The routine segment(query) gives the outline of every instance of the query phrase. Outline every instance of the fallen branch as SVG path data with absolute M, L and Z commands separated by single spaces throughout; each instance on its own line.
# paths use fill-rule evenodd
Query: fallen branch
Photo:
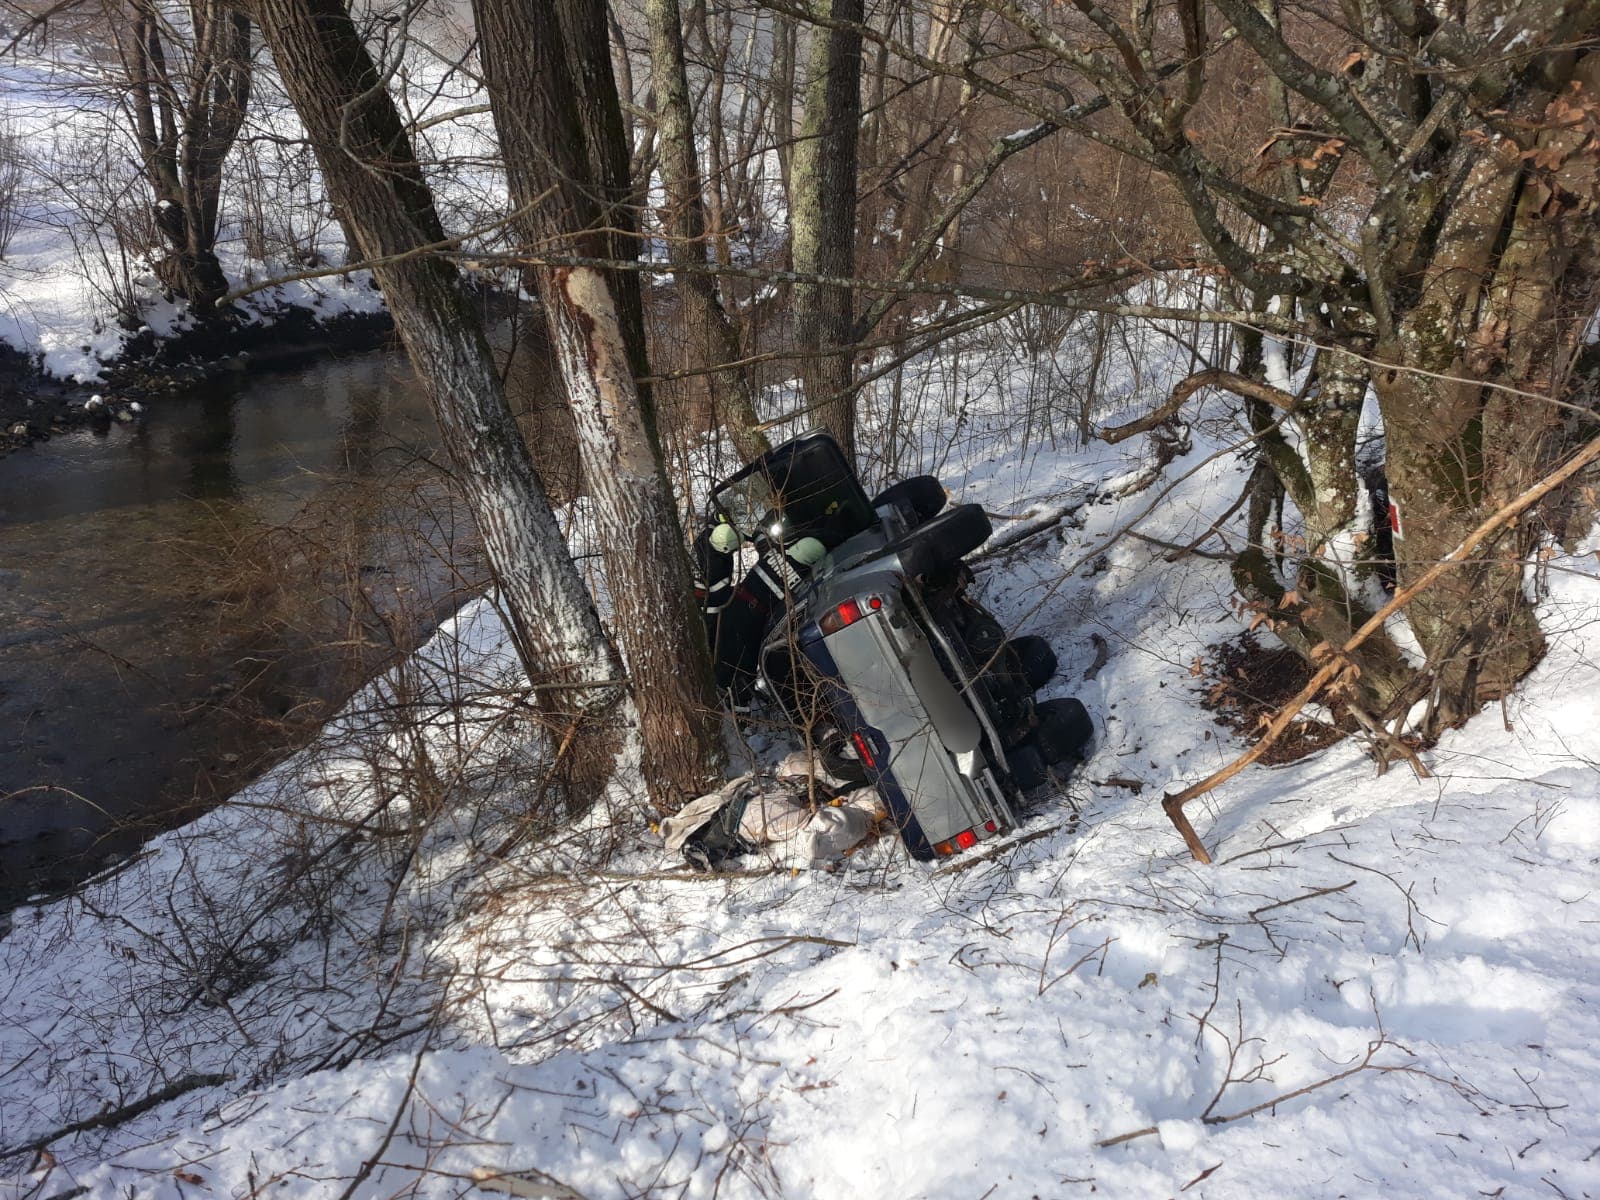
M 67 1125 L 31 1141 L 5 1150 L 0 1150 L 0 1160 L 24 1153 L 43 1149 L 58 1139 L 91 1130 L 114 1127 L 192 1091 L 225 1083 L 234 1079 L 231 1074 L 189 1074 L 136 1101 Z
M 503 1171 L 482 1166 L 472 1168 L 471 1177 L 478 1188 L 502 1193 L 527 1200 L 585 1200 L 582 1194 L 543 1172 L 530 1169 L 519 1172 Z
M 1594 438 L 1565 463 L 1481 522 L 1461 543 L 1373 614 L 1342 646 L 1330 653 L 1328 660 L 1280 712 L 1257 743 L 1225 767 L 1193 785 L 1163 798 L 1162 807 L 1198 863 L 1210 864 L 1213 860 L 1182 810 L 1185 804 L 1223 784 L 1266 753 L 1293 721 L 1299 712 L 1321 689 L 1353 668 L 1347 656 L 1383 625 L 1387 619 L 1432 585 L 1446 570 L 1465 561 L 1482 542 L 1600 456 L 1600 438 Z
M 1213 368 L 1190 375 L 1176 385 L 1167 401 L 1153 412 L 1127 423 L 1103 428 L 1098 436 L 1107 443 L 1114 444 L 1153 429 L 1174 417 L 1185 402 L 1196 392 L 1207 387 L 1219 387 L 1244 397 L 1260 400 L 1286 412 L 1292 412 L 1296 405 L 1296 396 L 1260 381 L 1220 368 Z
M 1428 1074 L 1408 1065 L 1385 1066 L 1373 1063 L 1373 1059 L 1382 1047 L 1391 1044 L 1381 1038 L 1370 1045 L 1361 1060 L 1349 1068 L 1231 1114 L 1200 1117 L 1200 1121 L 1207 1125 L 1222 1125 L 1238 1121 L 1275 1108 L 1279 1105 L 1339 1082 L 1365 1071 L 1384 1073 Z M 1158 1126 L 1149 1126 L 1095 1142 L 1095 1148 L 1107 1148 L 1158 1133 Z

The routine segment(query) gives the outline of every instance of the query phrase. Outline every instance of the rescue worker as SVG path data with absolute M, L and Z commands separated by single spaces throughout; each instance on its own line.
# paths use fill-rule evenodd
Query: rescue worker
M 805 536 L 782 548 L 768 546 L 738 584 L 733 584 L 737 553 L 743 540 L 739 532 L 720 515 L 696 536 L 692 549 L 695 594 L 705 620 L 708 643 L 711 647 L 717 689 L 727 696 L 735 712 L 746 708 L 757 677 L 761 643 L 786 606 L 787 600 L 826 552 L 820 540 Z

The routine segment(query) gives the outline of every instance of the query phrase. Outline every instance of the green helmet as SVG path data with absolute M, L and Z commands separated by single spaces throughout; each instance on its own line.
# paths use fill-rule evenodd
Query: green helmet
M 814 537 L 807 536 L 799 539 L 786 548 L 788 558 L 803 566 L 813 567 L 827 554 L 826 548 L 820 540 Z
M 730 524 L 725 521 L 721 521 L 712 528 L 709 538 L 710 546 L 719 553 L 730 554 L 737 550 L 742 540 L 737 530 Z

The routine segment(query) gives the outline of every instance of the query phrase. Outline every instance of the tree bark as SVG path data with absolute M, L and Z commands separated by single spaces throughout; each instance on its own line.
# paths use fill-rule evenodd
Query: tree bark
M 440 224 L 399 114 L 341 0 L 255 0 L 254 11 L 321 164 L 330 197 L 344 215 L 366 259 L 380 261 L 373 271 L 437 419 L 441 434 L 472 509 L 525 666 L 558 716 L 596 715 L 616 700 L 618 666 L 513 420 L 478 316 L 462 292 L 455 269 L 428 255 L 381 261 L 444 238 Z
M 802 129 L 791 167 L 791 251 L 795 271 L 837 277 L 854 275 L 857 150 L 860 116 L 861 34 L 838 25 L 813 27 Z M 847 288 L 811 283 L 794 286 L 795 345 L 802 354 L 800 376 L 809 408 L 853 459 L 855 429 L 853 295 Z M 833 22 L 861 23 L 864 0 L 813 0 L 820 14 Z
M 637 276 L 585 268 L 539 270 L 540 291 L 575 421 L 584 482 L 593 504 L 614 612 L 612 625 L 628 671 L 641 726 L 646 781 L 655 804 L 665 810 L 702 791 L 721 768 L 720 714 L 715 700 L 702 620 L 693 605 L 691 577 L 683 537 L 645 395 L 635 380 L 644 368 L 643 330 L 631 321 L 616 289 L 623 280 L 637 286 Z M 566 245 L 581 256 L 606 257 L 614 236 L 606 228 L 616 212 L 595 202 L 616 189 L 592 174 L 614 161 L 614 150 L 589 144 L 593 137 L 615 137 L 621 125 L 602 113 L 609 68 L 603 39 L 588 46 L 572 44 L 552 30 L 583 27 L 578 0 L 474 0 L 483 71 L 501 145 L 519 236 L 530 246 Z M 551 9 L 559 2 L 567 10 L 559 26 Z
M 648 0 L 653 78 L 660 149 L 660 168 L 666 203 L 662 219 L 668 235 L 668 256 L 674 266 L 704 265 L 706 229 L 703 194 L 684 57 L 680 13 L 677 0 Z M 730 364 L 741 358 L 741 340 L 721 302 L 713 276 L 700 271 L 679 271 L 675 277 L 691 346 L 697 344 L 703 365 Z M 741 457 L 748 463 L 771 448 L 759 427 L 760 420 L 748 374 L 736 367 L 726 366 L 712 373 L 715 412 Z

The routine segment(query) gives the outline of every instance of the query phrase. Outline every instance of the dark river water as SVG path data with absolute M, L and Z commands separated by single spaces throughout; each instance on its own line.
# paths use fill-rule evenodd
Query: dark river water
M 70 881 L 232 790 L 303 741 L 352 689 L 464 599 L 484 577 L 471 525 L 437 463 L 434 421 L 400 356 L 374 352 L 275 375 L 223 381 L 153 403 L 143 422 L 63 435 L 0 459 L 0 905 Z

